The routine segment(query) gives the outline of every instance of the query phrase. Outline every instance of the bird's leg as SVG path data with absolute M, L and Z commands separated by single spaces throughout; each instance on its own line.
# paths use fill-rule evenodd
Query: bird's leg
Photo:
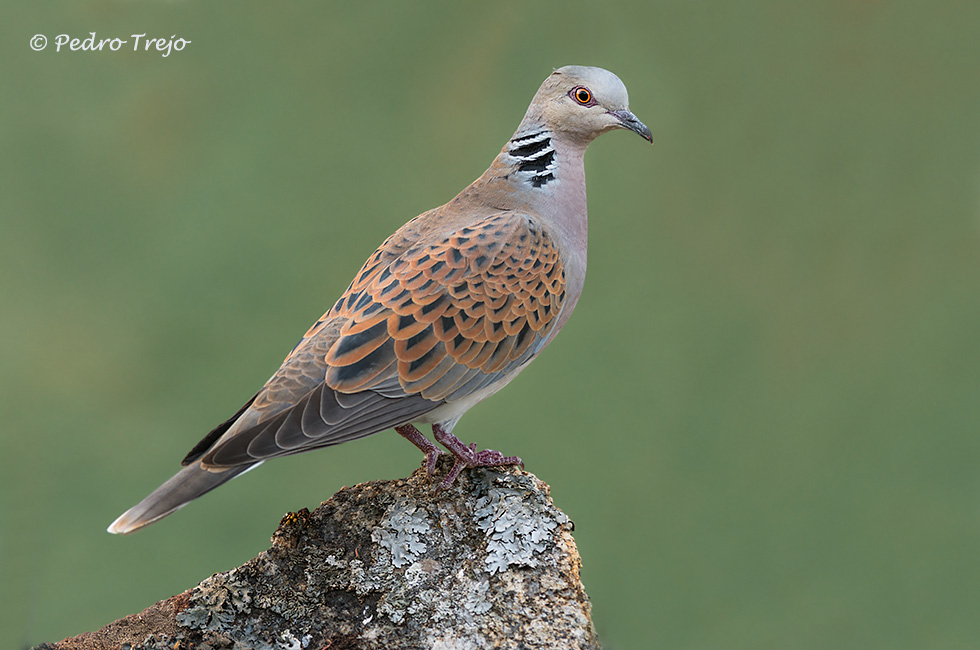
M 394 427 L 398 433 L 408 440 L 425 454 L 426 458 L 426 466 L 427 476 L 431 477 L 434 473 L 437 461 L 439 455 L 443 453 L 440 449 L 411 424 Z
M 437 424 L 433 424 L 432 428 L 434 436 L 438 442 L 448 449 L 455 459 L 454 465 L 447 476 L 439 485 L 439 489 L 449 488 L 464 468 L 493 466 L 518 465 L 525 467 L 520 457 L 512 456 L 503 456 L 499 451 L 489 450 L 478 451 L 475 443 L 467 445 Z

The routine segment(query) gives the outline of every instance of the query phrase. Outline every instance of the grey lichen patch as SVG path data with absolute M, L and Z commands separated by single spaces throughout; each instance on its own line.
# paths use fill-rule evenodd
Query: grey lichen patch
M 311 635 L 303 635 L 302 637 L 298 637 L 289 630 L 287 629 L 280 633 L 281 642 L 279 647 L 283 650 L 302 650 L 308 647 L 312 638 Z
M 489 582 L 485 579 L 481 580 L 476 580 L 471 583 L 462 603 L 463 608 L 468 612 L 475 615 L 483 615 L 490 611 L 492 607 L 489 597 Z
M 254 578 L 247 570 L 245 575 L 239 575 L 239 571 L 245 569 L 247 565 L 224 574 L 217 574 L 202 582 L 190 595 L 190 606 L 176 614 L 175 619 L 179 626 L 205 636 L 214 635 L 229 642 L 233 648 L 265 648 L 277 650 L 303 650 L 310 643 L 311 635 L 280 628 L 284 619 L 276 614 L 279 609 L 298 608 L 289 601 L 273 599 L 262 585 L 256 590 L 251 582 Z M 261 556 L 257 559 L 268 577 L 273 577 L 272 565 Z
M 418 560 L 427 550 L 423 535 L 431 529 L 427 512 L 411 498 L 402 498 L 395 502 L 389 509 L 377 528 L 372 533 L 372 540 L 390 551 L 393 566 L 401 568 Z
M 222 632 L 234 624 L 237 617 L 249 608 L 251 600 L 251 593 L 247 586 L 230 582 L 228 574 L 217 574 L 202 583 L 191 598 L 191 606 L 176 614 L 176 621 L 181 626 L 197 630 Z
M 561 524 L 567 523 L 568 519 L 559 509 L 542 504 L 538 493 L 515 487 L 488 485 L 488 493 L 476 500 L 474 516 L 477 525 L 486 535 L 486 569 L 491 575 L 505 571 L 511 566 L 535 567 L 540 564 L 537 556 L 553 545 L 552 538 L 554 531 Z

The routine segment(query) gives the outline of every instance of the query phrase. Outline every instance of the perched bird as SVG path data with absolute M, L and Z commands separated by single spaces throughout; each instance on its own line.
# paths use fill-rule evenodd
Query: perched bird
M 463 468 L 523 463 L 519 458 L 461 443 L 451 432 L 465 411 L 500 390 L 551 342 L 570 316 L 582 291 L 586 270 L 587 228 L 586 190 L 583 157 L 588 144 L 600 134 L 623 127 L 652 142 L 651 132 L 629 109 L 627 89 L 615 74 L 597 67 L 566 66 L 557 70 L 542 83 L 518 128 L 486 172 L 448 203 L 415 217 L 387 239 L 366 262 L 343 295 L 324 316 L 309 329 L 268 382 L 235 415 L 209 433 L 182 459 L 184 468 L 109 526 L 110 533 L 129 533 L 155 521 L 268 459 L 333 445 L 393 428 L 424 452 L 430 476 L 442 451 L 412 424 L 430 424 L 435 437 L 456 460 L 441 486 L 451 485 Z

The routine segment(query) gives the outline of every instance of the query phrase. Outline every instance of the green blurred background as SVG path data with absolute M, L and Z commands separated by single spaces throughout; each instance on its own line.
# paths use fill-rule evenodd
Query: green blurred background
M 571 63 L 606 66 L 627 82 L 633 111 L 654 130 L 655 147 L 624 131 L 601 138 L 586 155 L 591 213 L 590 276 L 577 312 L 555 346 L 506 390 L 470 413 L 457 430 L 462 438 L 522 456 L 573 520 L 598 630 L 609 648 L 980 648 L 980 297 L 977 278 L 980 231 L 980 3 L 834 0 L 804 3 L 745 1 L 415 3 L 103 2 L 58 0 L 4 5 L 0 36 L 0 647 L 17 647 L 92 630 L 235 566 L 265 549 L 282 513 L 316 505 L 345 484 L 408 475 L 420 462 L 417 451 L 393 433 L 267 465 L 134 537 L 110 537 L 104 526 L 166 478 L 202 435 L 237 409 L 341 291 L 372 249 L 405 220 L 448 199 L 482 172 L 516 126 L 538 84 L 555 67 Z M 193 41 L 179 54 L 53 52 L 55 35 L 88 36 L 109 37 L 138 33 Z M 30 51 L 35 33 L 48 35 L 48 50 Z

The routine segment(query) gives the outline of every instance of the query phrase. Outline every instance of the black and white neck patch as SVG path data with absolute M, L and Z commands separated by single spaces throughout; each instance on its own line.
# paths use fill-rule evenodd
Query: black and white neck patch
M 509 143 L 508 152 L 516 161 L 516 169 L 522 176 L 526 176 L 533 187 L 540 187 L 551 181 L 555 180 L 557 168 L 555 151 L 552 145 L 551 134 L 547 131 L 536 131 L 531 133 L 515 137 Z

